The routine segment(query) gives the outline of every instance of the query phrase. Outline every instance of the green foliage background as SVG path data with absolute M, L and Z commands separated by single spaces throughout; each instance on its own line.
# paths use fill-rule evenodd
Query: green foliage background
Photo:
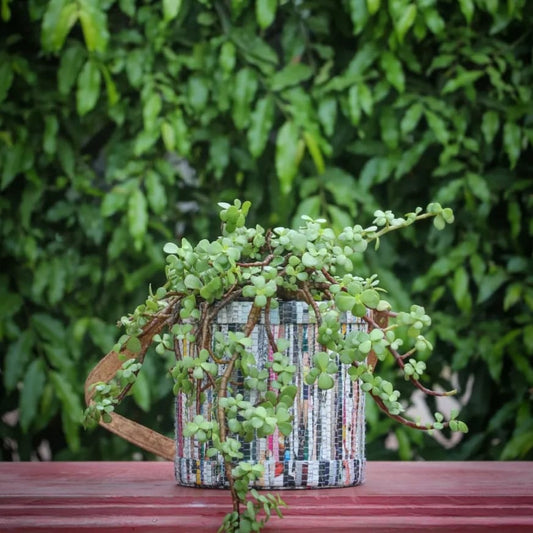
M 239 198 L 253 200 L 251 218 L 265 225 L 298 224 L 299 214 L 327 217 L 336 227 L 371 222 L 374 209 L 388 208 L 401 214 L 434 200 L 455 208 L 456 224 L 438 237 L 429 225 L 385 240 L 378 254 L 370 254 L 358 263 L 363 274 L 375 269 L 397 305 L 424 304 L 434 319 L 435 353 L 428 368 L 444 388 L 451 370 L 462 390 L 473 388 L 463 416 L 471 433 L 450 451 L 437 446 L 432 438 L 400 427 L 369 409 L 368 458 L 485 459 L 533 459 L 533 366 L 532 155 L 533 127 L 531 46 L 533 15 L 525 0 L 159 0 L 30 0 L 23 2 L 1 0 L 0 45 L 0 250 L 1 459 L 44 457 L 42 443 L 47 441 L 54 459 L 108 459 L 132 457 L 133 448 L 101 430 L 88 435 L 80 428 L 83 383 L 90 368 L 111 346 L 119 333 L 114 323 L 143 300 L 148 284 L 160 282 L 164 242 L 186 235 L 192 240 L 216 234 L 216 202 Z M 171 383 L 156 358 L 149 357 L 127 413 L 172 435 Z M 391 432 L 398 438 L 399 451 L 388 450 L 383 443 Z

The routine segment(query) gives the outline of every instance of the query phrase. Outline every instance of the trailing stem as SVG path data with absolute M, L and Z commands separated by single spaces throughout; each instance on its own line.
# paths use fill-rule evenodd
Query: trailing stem
M 235 363 L 239 356 L 239 352 L 235 351 L 228 362 L 221 378 L 219 389 L 217 395 L 218 400 L 217 411 L 217 415 L 219 426 L 220 443 L 226 442 L 227 436 L 227 422 L 224 408 L 221 404 L 221 399 L 227 397 L 227 390 L 230 379 L 234 369 Z M 232 498 L 233 508 L 235 512 L 239 513 L 240 509 L 240 499 L 235 488 L 235 482 L 232 472 L 232 464 L 230 460 L 225 457 L 224 462 L 225 473 L 227 478 Z M 262 308 L 252 305 L 244 330 L 245 337 L 250 336 L 260 317 Z

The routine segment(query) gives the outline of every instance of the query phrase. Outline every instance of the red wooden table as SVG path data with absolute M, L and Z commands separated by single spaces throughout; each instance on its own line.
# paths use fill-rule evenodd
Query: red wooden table
M 297 532 L 410 531 L 529 531 L 533 532 L 533 462 L 369 462 L 365 482 L 362 486 L 350 488 L 283 491 L 282 495 L 289 505 L 283 520 L 272 518 L 264 532 Z M 165 462 L 0 463 L 0 531 L 74 531 L 79 530 L 132 531 L 215 532 L 230 506 L 229 493 L 223 490 L 183 488 L 175 485 L 173 478 L 173 464 Z

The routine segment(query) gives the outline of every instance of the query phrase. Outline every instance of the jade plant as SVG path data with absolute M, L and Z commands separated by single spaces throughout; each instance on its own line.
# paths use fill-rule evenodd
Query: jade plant
M 304 216 L 300 229 L 281 227 L 265 230 L 262 226 L 248 227 L 245 220 L 251 203 L 235 200 L 233 204 L 220 203 L 221 234 L 215 241 L 202 240 L 195 245 L 186 240 L 166 244 L 166 283 L 148 295 L 147 300 L 119 322 L 126 330 L 113 350 L 124 358 L 123 366 L 111 381 L 96 383 L 85 416 L 87 425 L 111 421 L 116 405 L 134 383 L 144 356 L 151 343 L 158 354 L 171 357 L 170 374 L 174 382 L 173 393 L 187 396 L 191 402 L 201 402 L 210 388 L 216 401 L 212 419 L 198 415 L 184 427 L 184 434 L 208 444 L 207 457 L 223 457 L 225 475 L 234 506 L 221 525 L 220 531 L 259 531 L 273 513 L 280 515 L 284 503 L 279 496 L 257 491 L 250 486 L 262 475 L 263 465 L 242 461 L 242 443 L 256 436 L 263 437 L 278 432 L 287 436 L 292 430 L 291 406 L 297 392 L 291 381 L 295 369 L 285 354 L 288 342 L 267 334 L 273 356 L 268 368 L 258 368 L 252 351 L 250 335 L 262 313 L 269 332 L 269 312 L 282 300 L 306 301 L 317 325 L 320 350 L 315 355 L 305 381 L 324 390 L 332 388 L 339 364 L 347 365 L 349 374 L 388 416 L 409 427 L 429 431 L 445 429 L 466 432 L 467 426 L 452 411 L 447 420 L 442 413 L 435 413 L 434 420 L 424 423 L 404 417 L 404 404 L 393 384 L 379 375 L 379 362 L 389 357 L 396 363 L 399 371 L 416 388 L 431 396 L 451 396 L 457 391 L 441 392 L 431 390 L 422 384 L 428 352 L 434 349 L 424 333 L 432 322 L 422 306 L 414 305 L 405 311 L 393 312 L 376 274 L 366 277 L 358 276 L 354 269 L 355 258 L 366 251 L 371 243 L 378 249 L 382 236 L 430 217 L 438 230 L 453 222 L 453 212 L 435 202 L 399 217 L 388 211 L 376 211 L 372 226 L 353 225 L 337 233 L 322 220 Z M 223 333 L 211 327 L 218 312 L 229 303 L 241 299 L 253 302 L 243 330 Z M 366 330 L 342 333 L 340 317 L 346 311 L 368 323 Z M 255 391 L 257 400 L 253 403 L 245 399 L 241 392 L 243 388 Z M 242 382 L 236 385 L 232 376 L 237 369 Z M 276 380 L 267 388 L 267 379 L 273 374 Z M 143 340 L 150 331 L 150 343 Z

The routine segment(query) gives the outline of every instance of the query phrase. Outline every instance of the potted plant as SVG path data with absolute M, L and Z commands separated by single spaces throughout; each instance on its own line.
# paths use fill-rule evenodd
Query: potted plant
M 300 229 L 248 227 L 245 222 L 251 203 L 235 200 L 233 204 L 220 203 L 221 235 L 214 241 L 166 243 L 166 284 L 149 294 L 147 300 L 120 321 L 126 333 L 89 376 L 86 388 L 87 409 L 85 416 L 88 425 L 99 423 L 150 451 L 175 460 L 177 483 L 194 486 L 227 487 L 231 491 L 233 508 L 224 519 L 221 531 L 258 531 L 274 511 L 281 516 L 282 500 L 277 496 L 258 492 L 256 488 L 284 488 L 356 485 L 364 480 L 364 393 L 368 393 L 381 409 L 398 422 L 417 429 L 467 431 L 466 425 L 452 413 L 447 421 L 439 412 L 433 421 L 422 424 L 403 417 L 400 396 L 393 384 L 379 375 L 379 361 L 391 356 L 406 379 L 429 396 L 450 395 L 456 392 L 432 392 L 420 382 L 426 365 L 416 354 L 433 350 L 423 331 L 432 322 L 422 306 L 413 305 L 408 311 L 393 312 L 376 273 L 364 279 L 353 272 L 353 256 L 364 253 L 371 242 L 377 247 L 383 235 L 430 217 L 438 230 L 454 220 L 452 211 L 434 203 L 398 218 L 389 211 L 376 211 L 372 227 L 353 225 L 336 234 L 324 221 L 304 217 Z M 167 439 L 114 413 L 115 407 L 132 385 L 150 345 L 161 355 L 173 355 L 171 371 L 176 399 L 176 442 Z

